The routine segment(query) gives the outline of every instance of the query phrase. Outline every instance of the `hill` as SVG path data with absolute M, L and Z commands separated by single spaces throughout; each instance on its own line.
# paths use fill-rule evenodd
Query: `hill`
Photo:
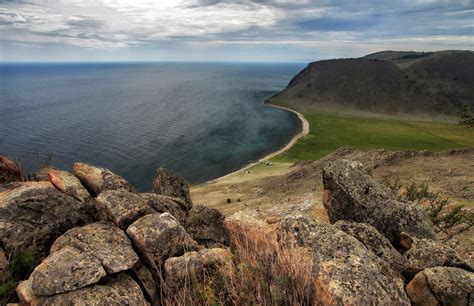
M 415 113 L 455 115 L 465 103 L 474 108 L 474 52 L 464 51 L 415 52 L 385 51 L 372 54 L 359 58 L 324 60 L 311 63 L 293 78 L 286 89 L 269 99 L 270 103 L 289 107 L 299 110 L 336 110 L 341 109 L 385 113 L 389 114 L 400 113 Z

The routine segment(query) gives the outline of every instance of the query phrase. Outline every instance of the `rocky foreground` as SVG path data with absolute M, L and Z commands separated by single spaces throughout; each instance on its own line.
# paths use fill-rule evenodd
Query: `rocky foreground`
M 269 218 L 257 210 L 241 211 L 226 218 L 217 210 L 193 205 L 187 183 L 172 172 L 160 168 L 156 172 L 151 193 L 136 193 L 127 181 L 109 170 L 81 163 L 74 164 L 74 174 L 53 168 L 41 169 L 34 177 L 36 181 L 26 181 L 18 163 L 0 155 L 0 283 L 15 282 L 17 296 L 10 296 L 2 302 L 18 302 L 24 305 L 154 305 L 180 303 L 177 297 L 199 291 L 202 304 L 242 304 L 242 296 L 230 290 L 228 284 L 237 285 L 236 277 L 242 270 L 241 254 L 236 253 L 238 238 L 252 232 L 264 238 L 274 239 L 281 249 L 291 244 L 295 254 L 289 254 L 289 265 L 296 267 L 304 265 L 311 289 L 309 294 L 292 303 L 332 305 L 472 305 L 474 301 L 474 274 L 471 266 L 452 249 L 436 240 L 433 225 L 423 208 L 413 203 L 401 202 L 388 190 L 370 177 L 359 162 L 341 159 L 331 162 L 323 168 L 324 204 L 330 220 L 330 225 L 299 214 L 292 214 L 279 218 Z M 27 253 L 35 254 L 32 269 L 17 283 L 15 276 L 18 258 Z M 255 300 L 263 304 L 277 304 L 285 300 L 274 287 L 270 300 Z M 224 299 L 215 302 L 201 296 L 219 289 Z M 265 251 L 267 257 L 281 256 L 274 249 L 262 250 L 256 248 L 253 252 Z M 279 288 L 283 293 L 292 281 L 282 281 Z M 264 289 L 258 285 L 253 288 L 256 297 Z M 308 261 L 298 261 L 302 249 Z M 205 282 L 217 274 L 220 281 Z M 268 275 L 278 273 L 269 268 Z

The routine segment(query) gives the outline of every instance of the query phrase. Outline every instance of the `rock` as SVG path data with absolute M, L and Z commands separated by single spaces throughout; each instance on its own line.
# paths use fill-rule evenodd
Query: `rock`
M 321 223 L 302 216 L 291 216 L 283 219 L 280 226 L 283 234 L 287 233 L 294 237 L 299 245 L 308 247 L 312 251 L 314 267 L 312 273 L 317 290 L 318 302 L 324 305 L 411 305 L 404 290 L 404 282 L 398 273 L 355 238 L 339 229 L 333 225 Z
M 154 213 L 155 211 L 137 194 L 124 190 L 106 190 L 99 195 L 96 199 L 97 205 L 97 209 L 104 218 L 111 221 L 120 228 L 125 230 L 132 223 L 145 215 Z
M 30 277 L 32 290 L 35 295 L 50 295 L 75 290 L 97 282 L 107 274 L 98 259 L 73 247 L 67 246 L 51 254 L 39 265 L 35 268 Z
M 118 273 L 120 274 L 107 276 L 100 283 L 77 290 L 52 296 L 40 297 L 33 305 L 40 306 L 67 305 L 125 305 L 144 306 L 149 305 L 144 296 L 143 293 L 138 285 L 131 277 L 124 273 Z
M 166 196 L 153 193 L 141 193 L 140 196 L 149 206 L 159 213 L 163 213 L 167 212 L 174 216 L 181 224 L 185 223 L 187 215 L 187 208 L 185 202 L 179 198 Z
M 362 243 L 366 248 L 370 250 L 376 255 L 391 266 L 395 270 L 403 274 L 408 270 L 408 262 L 392 245 L 388 239 L 378 232 L 375 228 L 368 224 L 364 223 L 359 223 L 344 221 L 339 221 L 334 224 L 341 230 L 354 237 Z
M 79 200 L 79 201 L 84 202 L 90 199 L 90 195 L 87 190 L 83 187 L 78 178 L 66 171 L 63 171 L 50 168 L 48 171 L 48 178 L 51 183 L 60 191 Z
M 49 181 L 49 179 L 48 174 L 50 169 L 54 169 L 54 168 L 47 166 L 43 167 L 42 167 L 38 170 L 32 173 L 28 174 L 28 180 L 31 181 L 35 181 L 39 182 L 44 181 Z
M 9 267 L 9 263 L 6 255 L 3 249 L 3 248 L 0 247 L 0 283 L 4 283 L 8 281 L 9 280 L 11 276 L 11 272 Z
M 20 166 L 18 162 L 8 158 L 6 156 L 0 155 L 0 184 L 4 184 L 17 181 L 22 181 L 23 179 L 23 174 Z
M 132 272 L 135 280 L 139 283 L 140 286 L 143 290 L 147 298 L 147 300 L 151 302 L 151 305 L 157 305 L 155 306 L 161 305 L 159 287 L 158 283 L 154 280 L 153 275 L 149 269 L 143 264 L 139 261 L 133 268 Z
M 325 190 L 323 201 L 331 223 L 343 220 L 370 224 L 386 237 L 395 247 L 399 247 L 399 240 L 401 232 L 405 232 L 413 237 L 435 239 L 435 234 L 433 226 L 427 214 L 421 206 L 409 202 L 405 203 L 397 201 L 387 189 L 373 180 L 364 170 L 360 163 L 341 159 L 330 164 L 323 169 L 323 182 Z
M 95 197 L 105 190 L 122 190 L 132 191 L 132 187 L 125 179 L 105 168 L 100 168 L 96 167 L 83 163 L 74 163 L 73 168 L 74 172 L 90 193 L 91 195 Z
M 96 218 L 95 207 L 85 203 L 81 203 L 73 198 L 60 192 L 49 182 L 25 182 L 19 184 L 16 189 L 9 190 L 0 194 L 0 240 L 6 253 L 13 257 L 20 252 L 34 251 L 40 257 L 47 255 L 51 244 L 59 236 L 71 228 L 93 222 Z
M 98 222 L 81 227 L 74 228 L 68 231 L 57 239 L 51 247 L 51 253 L 55 252 L 67 246 L 71 246 L 83 252 L 90 254 L 99 260 L 108 273 L 115 273 L 132 268 L 138 260 L 138 256 L 134 250 L 131 242 L 125 233 L 111 223 Z
M 232 259 L 232 255 L 228 250 L 220 248 L 213 248 L 211 249 L 204 249 L 199 251 L 189 252 L 179 257 L 171 257 L 165 261 L 164 268 L 165 281 L 169 289 L 174 292 L 180 288 L 188 286 L 196 285 L 196 282 L 200 281 L 205 277 L 212 277 L 212 273 L 217 269 L 225 267 L 227 270 L 231 265 Z
M 29 279 L 24 281 L 19 282 L 19 283 L 16 288 L 16 293 L 20 301 L 24 304 L 28 305 L 38 299 L 38 296 L 33 293 L 31 286 L 31 282 Z
M 472 269 L 453 249 L 448 246 L 436 241 L 428 239 L 419 239 L 410 237 L 402 232 L 402 240 L 408 249 L 403 255 L 406 259 L 409 265 L 411 273 L 415 274 L 427 268 L 441 266 L 461 268 L 472 271 Z M 410 241 L 408 246 L 406 241 Z
M 185 201 L 186 206 L 186 210 L 189 211 L 192 207 L 192 202 L 189 190 L 189 184 L 182 178 L 171 171 L 163 168 L 158 168 L 156 171 L 153 182 L 153 192 L 167 196 L 176 197 L 180 198 Z
M 187 218 L 185 227 L 187 231 L 198 243 L 207 247 L 220 246 L 228 245 L 228 234 L 224 224 L 224 216 L 218 210 L 199 205 L 194 207 L 190 210 L 188 218 Z
M 187 234 L 185 230 L 171 214 L 167 213 L 160 214 L 156 213 L 145 216 L 139 219 L 129 226 L 127 233 L 133 242 L 135 246 L 140 252 L 152 272 L 157 280 L 159 277 L 159 271 L 162 265 L 167 258 L 181 255 L 188 251 L 198 250 L 202 248 Z
M 474 273 L 457 268 L 451 267 L 435 267 L 426 269 L 418 273 L 410 282 L 406 287 L 406 291 L 413 305 L 466 305 L 464 306 L 472 305 L 473 301 L 472 295 L 474 291 Z

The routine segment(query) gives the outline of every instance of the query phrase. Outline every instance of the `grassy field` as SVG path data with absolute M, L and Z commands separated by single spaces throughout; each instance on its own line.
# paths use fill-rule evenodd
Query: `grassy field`
M 300 160 L 316 160 L 342 147 L 350 147 L 366 151 L 373 149 L 400 150 L 428 150 L 436 152 L 450 149 L 474 146 L 474 129 L 469 129 L 455 124 L 441 123 L 433 123 L 391 119 L 383 119 L 367 117 L 346 116 L 326 113 L 303 113 L 310 125 L 310 133 L 301 139 L 288 151 L 274 158 L 274 162 L 292 162 Z

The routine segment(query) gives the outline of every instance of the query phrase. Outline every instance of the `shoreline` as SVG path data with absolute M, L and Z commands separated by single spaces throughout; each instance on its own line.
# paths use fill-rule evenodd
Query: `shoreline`
M 274 152 L 270 153 L 254 162 L 248 164 L 241 168 L 237 170 L 222 176 L 205 182 L 200 184 L 194 185 L 195 186 L 203 185 L 211 183 L 215 183 L 228 177 L 242 172 L 247 170 L 252 167 L 257 165 L 264 161 L 275 157 L 287 151 L 293 147 L 299 139 L 305 136 L 309 133 L 310 128 L 309 123 L 304 116 L 300 113 L 292 109 L 285 107 L 277 105 L 272 104 L 265 101 L 264 105 L 271 107 L 282 109 L 296 114 L 301 123 L 301 130 L 299 133 L 292 137 L 290 141 L 282 148 Z

